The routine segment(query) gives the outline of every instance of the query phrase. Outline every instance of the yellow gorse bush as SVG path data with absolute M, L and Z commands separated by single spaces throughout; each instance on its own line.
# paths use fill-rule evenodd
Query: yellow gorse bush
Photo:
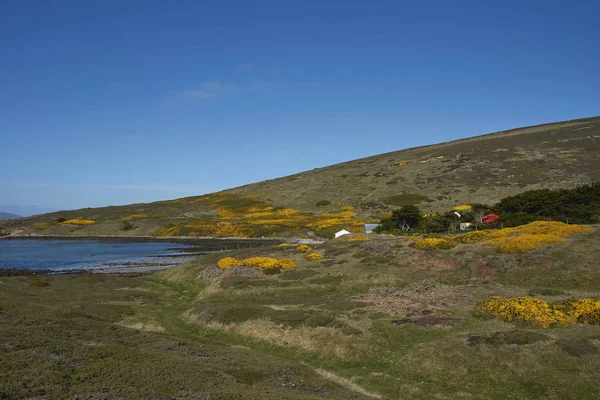
M 458 243 L 454 237 L 448 236 L 449 237 L 433 238 L 425 238 L 419 239 L 415 241 L 415 246 L 417 249 L 424 250 L 450 249 L 458 245 Z
M 49 228 L 49 225 L 47 224 L 43 224 L 37 224 L 33 226 L 34 229 L 39 230 L 44 230 Z
M 475 316 L 486 317 L 492 317 L 511 322 L 519 322 L 543 328 L 549 328 L 553 326 L 567 326 L 576 323 L 574 319 L 556 307 L 551 306 L 546 302 L 542 300 L 527 296 L 510 298 L 501 296 L 490 296 L 475 307 Z
M 470 205 L 458 205 L 454 207 L 454 210 L 461 212 L 469 211 L 472 210 L 472 206 Z
M 296 252 L 299 253 L 308 253 L 312 251 L 312 249 L 310 246 L 303 244 L 296 247 Z
M 296 244 L 286 243 L 282 243 L 277 246 L 277 247 L 281 248 L 296 247 L 298 246 Z
M 463 235 L 456 237 L 456 240 L 461 243 L 474 243 L 489 240 L 501 236 L 500 230 L 479 230 L 475 231 L 469 232 Z
M 341 206 L 340 209 L 342 211 L 350 211 L 354 210 L 354 207 L 353 206 L 345 205 L 346 206 Z
M 600 298 L 582 298 L 579 299 L 568 301 L 559 306 L 564 312 L 572 316 L 577 322 L 595 325 L 600 325 Z
M 322 255 L 318 253 L 311 253 L 306 255 L 306 259 L 309 261 L 318 261 L 323 259 L 323 255 Z
M 264 269 L 277 269 L 275 268 L 287 269 L 294 268 L 296 265 L 294 261 L 286 258 L 278 259 L 273 258 L 269 257 L 252 257 L 246 259 L 241 262 L 241 267 L 254 267 Z
M 296 264 L 293 260 L 286 258 L 277 259 L 269 257 L 253 257 L 241 260 L 231 257 L 226 257 L 221 259 L 217 262 L 217 266 L 221 269 L 230 269 L 234 267 L 241 267 L 267 269 L 290 269 L 296 267 Z
M 440 238 L 424 238 L 416 241 L 416 247 L 423 250 L 446 249 L 452 248 L 462 243 L 463 244 L 482 242 L 486 245 L 495 246 L 500 252 L 507 253 L 517 253 L 532 250 L 538 247 L 555 243 L 559 243 L 572 234 L 593 232 L 592 228 L 582 225 L 571 225 L 556 221 L 536 221 L 525 225 L 497 230 L 490 230 L 472 231 L 460 236 L 447 236 Z
M 527 296 L 509 298 L 501 296 L 490 296 L 477 305 L 474 312 L 476 316 L 485 317 L 492 317 L 511 322 L 519 322 L 543 328 L 549 328 L 555 326 L 566 326 L 574 324 L 578 322 L 587 324 L 600 325 L 600 299 L 596 298 L 584 298 L 568 301 L 564 303 L 555 305 L 551 305 L 542 300 Z
M 404 166 L 408 164 L 408 162 L 406 161 L 399 161 L 394 163 L 393 162 L 393 166 Z
M 294 232 L 306 228 L 318 233 L 324 229 L 323 235 L 328 235 L 330 230 L 346 227 L 352 231 L 361 231 L 364 222 L 358 219 L 355 212 L 349 210 L 343 211 L 318 214 L 308 213 L 289 208 L 276 208 L 268 201 L 258 200 L 258 194 L 240 195 L 227 192 L 220 192 L 213 194 L 192 198 L 181 199 L 177 201 L 192 204 L 197 203 L 215 211 L 214 217 L 206 219 L 191 219 L 173 226 L 166 227 L 156 232 L 156 236 L 200 236 L 223 237 L 244 237 L 273 236 L 283 232 Z M 341 206 L 341 202 L 336 204 Z
M 346 241 L 350 242 L 359 241 L 366 241 L 369 239 L 363 236 L 355 236 L 347 239 Z M 393 234 L 392 236 L 394 236 Z
M 226 257 L 221 259 L 217 262 L 217 266 L 222 269 L 230 269 L 234 267 L 234 266 L 238 266 L 242 263 L 237 259 L 232 257 Z
M 136 213 L 138 214 L 132 214 L 127 216 L 122 219 L 126 221 L 137 219 L 146 218 L 148 217 L 148 214 L 140 213 Z
M 73 219 L 62 222 L 61 224 L 81 225 L 90 225 L 95 223 L 95 221 L 93 220 L 76 219 Z
M 484 242 L 484 245 L 496 246 L 499 251 L 503 253 L 520 253 L 535 249 L 540 246 L 563 242 L 564 238 L 558 236 L 543 234 L 523 234 L 516 236 L 507 236 L 488 240 Z
M 594 231 L 591 228 L 584 225 L 567 224 L 557 221 L 535 221 L 528 224 L 511 228 L 506 228 L 501 230 L 505 235 L 516 234 L 544 234 L 565 237 L 578 233 L 586 233 Z

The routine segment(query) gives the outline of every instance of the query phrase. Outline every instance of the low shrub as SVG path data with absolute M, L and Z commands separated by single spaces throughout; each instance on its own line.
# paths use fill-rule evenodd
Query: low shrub
M 127 216 L 122 219 L 125 221 L 129 221 L 135 219 L 147 218 L 148 216 L 148 214 L 142 213 L 138 213 L 136 214 L 132 214 Z
M 62 223 L 67 221 L 67 219 L 62 217 L 56 219 L 57 223 Z
M 129 220 L 122 220 L 122 222 L 121 229 L 124 231 L 128 231 L 134 229 L 135 225 Z
M 296 252 L 299 253 L 308 253 L 312 251 L 312 249 L 310 246 L 302 244 L 296 247 Z
M 341 206 L 340 209 L 342 211 L 350 211 L 354 210 L 354 207 L 353 206 L 345 205 L 346 206 Z
M 318 253 L 308 253 L 305 258 L 309 261 L 318 261 L 323 259 L 323 255 L 322 255 Z
M 331 201 L 325 200 L 320 200 L 322 201 L 318 201 L 315 205 L 319 207 L 322 206 L 326 206 L 331 204 Z
M 477 305 L 474 312 L 476 316 L 483 317 L 491 317 L 510 322 L 518 322 L 543 328 L 549 328 L 555 326 L 567 326 L 575 323 L 575 318 L 565 312 L 561 311 L 559 307 L 553 306 L 542 300 L 527 296 L 509 298 L 501 296 L 490 296 Z
M 450 249 L 456 247 L 459 243 L 454 237 L 450 237 L 434 238 L 426 238 L 418 239 L 415 243 L 415 248 L 422 250 L 435 250 Z
M 346 241 L 350 242 L 361 241 L 368 241 L 368 238 L 367 238 L 363 236 L 355 236 L 347 239 Z
M 270 270 L 265 274 L 275 273 L 279 273 L 279 271 L 274 271 L 276 268 L 277 270 L 284 269 L 290 269 L 296 267 L 296 264 L 293 260 L 286 258 L 277 259 L 269 257 L 253 257 L 241 260 L 231 257 L 226 257 L 219 260 L 217 263 L 218 268 L 223 269 L 230 269 L 234 267 L 261 268 L 263 271 Z
M 29 286 L 32 287 L 45 287 L 49 286 L 49 282 L 37 279 L 29 283 Z
M 61 224 L 80 225 L 88 225 L 95 224 L 95 222 L 94 220 L 74 219 L 70 219 L 72 220 L 67 220 L 61 223 Z
M 563 242 L 565 240 L 558 236 L 542 234 L 521 234 L 523 235 L 502 237 L 485 241 L 484 244 L 489 245 L 496 246 L 498 250 L 503 253 L 521 253 L 535 249 L 540 246 Z
M 241 265 L 241 262 L 235 258 L 231 257 L 226 257 L 219 260 L 218 260 L 217 264 L 218 268 L 223 269 L 230 269 L 234 267 L 235 266 Z
M 461 212 L 464 212 L 472 210 L 472 206 L 470 205 L 458 205 L 454 207 L 454 210 Z
M 558 306 L 559 309 L 573 317 L 577 322 L 594 325 L 600 325 L 600 298 L 581 298 L 574 300 L 568 301 Z
M 49 225 L 47 224 L 36 224 L 35 226 L 34 224 L 34 229 L 39 230 L 45 230 L 49 228 Z

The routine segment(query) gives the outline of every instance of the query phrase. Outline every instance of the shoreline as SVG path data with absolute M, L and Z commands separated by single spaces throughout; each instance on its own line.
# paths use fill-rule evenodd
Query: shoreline
M 92 240 L 111 243 L 141 243 L 145 242 L 164 243 L 179 243 L 193 245 L 198 245 L 199 242 L 213 243 L 217 241 L 225 242 L 229 243 L 236 242 L 247 244 L 262 243 L 276 245 L 281 243 L 304 244 L 319 244 L 325 242 L 326 239 L 295 238 L 269 237 L 258 238 L 236 237 L 216 237 L 204 236 L 200 237 L 184 236 L 129 236 L 107 235 L 9 235 L 7 236 L 0 236 L 0 240 Z

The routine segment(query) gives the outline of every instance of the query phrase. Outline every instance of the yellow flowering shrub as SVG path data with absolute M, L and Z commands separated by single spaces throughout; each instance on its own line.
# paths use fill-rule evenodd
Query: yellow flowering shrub
M 296 247 L 296 252 L 299 253 L 308 253 L 312 251 L 312 249 L 310 246 L 303 244 Z
M 331 203 L 332 205 L 337 206 L 341 206 L 342 204 L 342 203 L 338 201 L 335 201 Z
M 584 225 L 567 224 L 557 221 L 535 221 L 528 224 L 516 227 L 503 229 L 500 231 L 507 235 L 512 234 L 544 234 L 565 237 L 572 235 L 572 234 L 593 232 L 591 228 Z
M 44 230 L 49 228 L 49 226 L 48 224 L 40 223 L 42 224 L 37 224 L 33 226 L 34 229 L 39 230 Z
M 259 194 L 240 195 L 227 192 L 220 192 L 207 195 L 183 199 L 177 201 L 182 203 L 203 205 L 216 212 L 213 218 L 201 219 L 190 218 L 185 221 L 166 227 L 154 233 L 158 236 L 199 236 L 222 237 L 251 237 L 272 236 L 287 232 L 294 232 L 306 228 L 324 236 L 329 236 L 332 230 L 345 227 L 352 231 L 361 231 L 364 222 L 356 218 L 356 213 L 349 209 L 320 214 L 304 212 L 290 208 L 275 208 L 270 201 L 263 201 L 257 198 Z M 335 202 L 333 205 L 342 206 L 342 202 Z
M 62 222 L 61 224 L 80 225 L 90 225 L 95 223 L 95 221 L 93 220 L 76 219 L 73 219 Z
M 408 164 L 408 162 L 406 161 L 399 161 L 394 163 L 393 162 L 393 166 L 404 166 Z
M 296 247 L 298 246 L 296 244 L 286 243 L 282 243 L 277 246 L 277 247 L 281 248 Z
M 470 205 L 458 205 L 454 207 L 454 210 L 461 212 L 464 212 L 472 210 L 472 206 Z
M 138 213 L 136 214 L 132 214 L 127 216 L 122 219 L 126 221 L 137 219 L 146 218 L 148 217 L 148 214 L 142 213 Z
M 417 240 L 416 247 L 423 250 L 440 249 L 449 249 L 454 247 L 459 244 L 464 244 L 481 242 L 485 245 L 495 246 L 500 252 L 507 253 L 518 253 L 532 250 L 540 246 L 563 242 L 565 238 L 573 234 L 592 232 L 592 229 L 583 225 L 571 225 L 556 221 L 536 221 L 525 225 L 511 228 L 472 231 L 460 236 L 447 236 L 440 238 L 426 238 Z
M 568 301 L 559 306 L 564 312 L 572 316 L 577 322 L 595 325 L 600 325 L 600 298 L 582 298 L 579 299 Z
M 241 262 L 235 258 L 231 257 L 227 257 L 220 259 L 217 263 L 218 268 L 223 269 L 230 269 L 241 264 Z
M 519 253 L 531 250 L 543 245 L 547 245 L 565 241 L 562 237 L 544 234 L 523 234 L 516 236 L 509 236 L 488 240 L 483 243 L 486 245 L 496 246 L 499 251 L 503 253 Z
M 477 231 L 472 231 L 460 236 L 457 236 L 455 239 L 461 243 L 474 243 L 492 239 L 501 235 L 499 230 L 479 230 Z
M 501 296 L 490 296 L 477 305 L 474 312 L 476 316 L 485 317 L 492 317 L 511 322 L 519 322 L 543 328 L 549 328 L 555 326 L 567 326 L 575 323 L 575 319 L 570 315 L 560 310 L 559 307 L 553 306 L 542 300 L 527 296 L 509 298 Z
M 476 316 L 485 317 L 492 317 L 504 320 L 510 322 L 522 322 L 527 324 L 544 328 L 549 328 L 555 326 L 567 326 L 578 322 L 587 324 L 600 325 L 600 298 L 583 298 L 567 301 L 561 304 L 551 305 L 542 300 L 527 296 L 510 298 L 501 296 L 490 296 L 477 305 L 474 312 Z
M 453 237 L 447 236 L 449 237 L 435 238 L 427 238 L 417 239 L 415 242 L 415 248 L 422 250 L 429 250 L 450 249 L 456 247 L 459 243 Z
M 566 160 L 570 163 L 576 162 L 577 160 L 577 158 L 571 157 Z
M 287 269 L 294 268 L 296 265 L 294 261 L 289 259 L 284 258 L 279 260 L 274 258 L 268 257 L 253 257 L 245 259 L 241 262 L 241 267 L 254 267 L 264 269 L 278 269 L 276 268 Z
M 323 259 L 323 255 L 322 255 L 318 253 L 309 253 L 311 254 L 307 254 L 306 257 L 307 260 L 312 262 L 313 261 L 318 261 Z
M 342 211 L 350 211 L 354 210 L 354 207 L 353 206 L 345 205 L 346 206 L 341 206 L 340 209 Z
M 280 260 L 279 258 L 278 266 L 283 269 L 289 269 L 294 268 L 296 267 L 296 263 L 292 260 L 288 258 L 281 258 Z
M 347 239 L 346 241 L 350 242 L 361 241 L 368 241 L 368 238 L 367 238 L 363 236 L 355 236 Z M 392 236 L 394 236 L 393 234 Z

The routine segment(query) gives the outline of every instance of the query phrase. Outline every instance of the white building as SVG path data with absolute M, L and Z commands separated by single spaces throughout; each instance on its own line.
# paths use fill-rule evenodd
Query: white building
M 339 231 L 334 234 L 335 238 L 337 238 L 341 236 L 350 234 L 352 233 L 344 229 L 340 231 Z

